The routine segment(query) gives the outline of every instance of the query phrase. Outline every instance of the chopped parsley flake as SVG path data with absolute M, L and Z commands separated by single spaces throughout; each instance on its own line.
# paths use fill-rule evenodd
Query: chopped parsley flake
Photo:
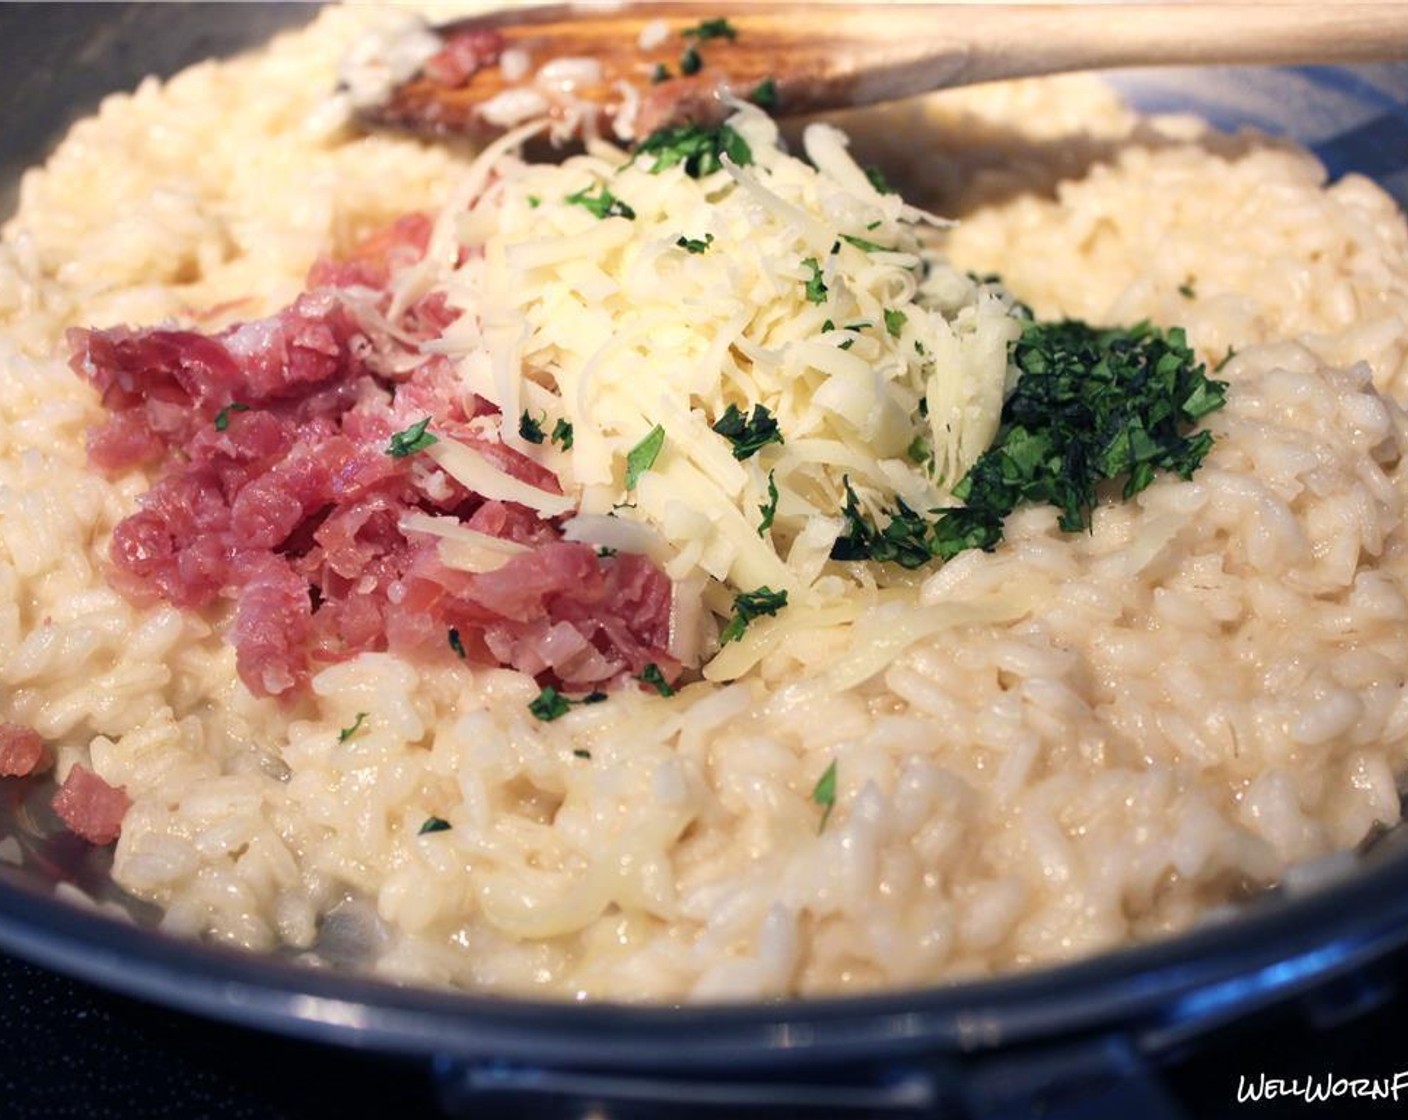
M 435 816 L 431 816 L 426 819 L 419 828 L 418 835 L 425 835 L 450 830 L 452 827 L 450 823 L 442 818 Z
M 559 419 L 555 424 L 550 437 L 551 442 L 559 444 L 564 451 L 572 450 L 573 442 L 573 428 L 572 423 L 564 419 Z
M 886 309 L 883 314 L 887 332 L 893 337 L 898 338 L 907 320 L 907 316 L 904 312 L 897 309 Z
M 450 628 L 448 631 L 448 643 L 450 648 L 460 659 L 464 659 L 468 656 L 460 634 L 457 628 Z
M 835 805 L 837 777 L 837 762 L 833 759 L 816 783 L 811 794 L 812 801 L 824 809 L 818 827 L 818 834 L 824 831 Z
M 216 431 L 226 431 L 229 425 L 232 413 L 250 411 L 250 406 L 240 403 L 231 403 L 220 410 L 214 418 L 213 425 Z
M 1225 353 L 1215 366 L 1213 372 L 1221 372 L 1236 355 L 1238 351 L 1230 345 Z
M 657 174 L 681 164 L 688 176 L 699 179 L 722 169 L 725 156 L 738 166 L 747 166 L 753 162 L 751 148 L 738 132 L 726 124 L 711 128 L 691 124 L 657 130 L 640 143 L 636 156 L 653 156 L 650 173 Z
M 784 442 L 776 420 L 768 409 L 760 404 L 755 405 L 750 417 L 733 404 L 729 404 L 723 416 L 712 426 L 712 430 L 729 440 L 732 445 L 732 454 L 735 459 L 741 461 L 748 459 L 768 444 Z
M 696 74 L 702 69 L 703 63 L 702 58 L 697 48 L 692 45 L 687 47 L 681 56 L 679 63 L 680 73 L 685 76 L 691 76 Z
M 757 617 L 776 615 L 779 610 L 787 605 L 788 597 L 786 590 L 774 592 L 765 585 L 751 592 L 740 592 L 734 599 L 734 614 L 720 634 L 720 645 L 725 645 L 742 637 L 749 623 Z
M 681 236 L 676 242 L 677 247 L 684 249 L 692 254 L 703 254 L 714 241 L 714 234 L 706 233 L 704 239 L 697 239 Z
M 341 729 L 338 734 L 338 743 L 345 743 L 358 733 L 363 726 L 370 713 L 364 712 L 358 712 L 354 722 L 349 726 Z
M 603 184 L 598 184 L 599 194 L 591 194 L 592 188 L 587 188 L 566 197 L 565 201 L 572 205 L 581 205 L 599 219 L 611 217 L 636 218 L 635 211 L 627 204 L 619 199 Z
M 572 752 L 573 756 L 580 759 L 591 760 L 592 756 L 589 750 L 582 748 L 575 748 Z
M 634 490 L 641 476 L 653 466 L 664 444 L 665 434 L 663 427 L 657 424 L 644 438 L 631 449 L 627 456 L 625 482 L 627 491 Z
M 729 22 L 727 18 L 715 18 L 701 21 L 697 26 L 683 31 L 682 36 L 689 38 L 694 38 L 700 41 L 722 38 L 737 40 L 737 31 Z
M 677 690 L 666 680 L 661 670 L 655 663 L 651 662 L 646 665 L 643 671 L 637 678 L 641 683 L 651 687 L 662 697 L 669 697 L 675 695 Z
M 667 81 L 672 77 L 670 70 L 664 63 L 657 63 L 652 73 L 651 78 L 652 83 L 657 84 Z
M 757 528 L 758 536 L 763 537 L 772 527 L 776 514 L 779 498 L 779 492 L 776 484 L 774 471 L 769 471 L 767 486 L 768 501 L 759 505 L 759 512 L 763 516 Z
M 527 201 L 530 208 L 535 209 L 539 208 L 541 204 L 541 198 L 536 195 L 527 195 Z
M 1059 508 L 1061 529 L 1074 532 L 1088 529 L 1099 483 L 1122 479 L 1125 500 L 1148 487 L 1161 469 L 1189 479 L 1213 444 L 1209 431 L 1187 432 L 1198 420 L 1225 404 L 1225 383 L 1209 380 L 1176 327 L 1165 334 L 1144 323 L 1130 329 L 1100 329 L 1075 321 L 1029 324 L 1011 349 L 1012 361 L 1022 373 L 1004 408 L 997 438 L 952 491 L 963 506 L 939 511 L 932 521 L 898 501 L 883 530 L 865 517 L 847 479 L 846 527 L 830 554 L 837 560 L 873 559 L 916 569 L 935 557 L 945 560 L 969 548 L 991 549 L 1002 539 L 1004 518 L 1021 504 L 1044 503 Z
M 1179 285 L 1177 291 L 1183 298 L 1191 300 L 1196 298 L 1196 292 L 1192 278 Z
M 871 185 L 879 194 L 898 194 L 897 190 L 891 185 L 882 170 L 878 166 L 871 165 L 864 168 L 864 172 Z
M 528 704 L 529 712 L 540 720 L 546 722 L 554 721 L 567 713 L 572 706 L 598 703 L 607 700 L 607 694 L 600 691 L 593 691 L 578 699 L 573 699 L 563 695 L 551 686 L 544 686 L 537 697 Z
M 431 418 L 427 416 L 419 422 L 392 436 L 386 449 L 386 454 L 394 458 L 404 458 L 438 443 L 438 438 L 427 430 Z
M 802 261 L 802 266 L 810 271 L 811 275 L 805 285 L 806 297 L 809 302 L 820 304 L 826 301 L 828 293 L 828 289 L 823 279 L 820 265 L 816 258 L 807 258 Z
M 848 243 L 861 250 L 867 252 L 885 252 L 892 251 L 878 243 L 856 236 L 842 233 L 841 238 Z
M 535 444 L 542 444 L 546 437 L 540 420 L 534 419 L 526 409 L 520 417 L 519 428 L 519 434 L 525 441 Z
M 748 101 L 758 107 L 768 111 L 774 110 L 778 106 L 779 98 L 777 84 L 774 78 L 769 77 L 760 82 L 747 97 Z

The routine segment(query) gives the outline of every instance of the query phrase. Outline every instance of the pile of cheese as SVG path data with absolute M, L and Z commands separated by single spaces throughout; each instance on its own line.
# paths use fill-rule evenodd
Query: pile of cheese
M 649 553 L 701 609 L 680 652 L 713 679 L 736 678 L 760 657 L 769 626 L 753 626 L 718 655 L 718 627 L 739 592 L 786 591 L 788 605 L 771 627 L 820 615 L 853 618 L 857 593 L 874 595 L 899 573 L 829 559 L 845 524 L 846 486 L 881 524 L 897 498 L 921 513 L 953 504 L 949 491 L 993 438 L 1012 379 L 1007 350 L 1022 326 L 1006 293 L 954 269 L 920 238 L 923 227 L 945 224 L 889 192 L 851 158 L 844 133 L 818 122 L 803 133 L 804 160 L 786 152 L 770 117 L 742 104 L 728 126 L 746 143 L 746 155 L 695 179 L 684 165 L 598 143 L 556 165 L 524 162 L 518 149 L 541 124 L 519 129 L 485 151 L 442 211 L 425 261 L 400 277 L 398 307 L 439 290 L 462 315 L 433 346 L 456 362 L 467 388 L 499 406 L 498 436 L 556 471 L 569 502 L 515 482 L 451 443 L 433 449 L 438 464 L 481 493 L 517 500 L 553 517 L 572 507 L 568 536 L 604 547 Z M 732 405 L 750 419 L 761 404 L 783 437 L 742 460 L 714 427 Z M 540 443 L 524 437 L 524 416 L 547 435 Z M 637 467 L 653 437 L 659 451 L 644 471 Z

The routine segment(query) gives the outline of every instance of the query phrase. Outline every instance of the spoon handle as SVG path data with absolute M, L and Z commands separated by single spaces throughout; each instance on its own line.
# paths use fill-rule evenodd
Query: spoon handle
M 787 71 L 811 72 L 807 96 L 821 106 L 869 104 L 952 86 L 1078 70 L 1160 65 L 1356 63 L 1408 59 L 1408 3 L 1288 3 L 1233 3 L 894 5 L 839 4 L 813 7 L 818 43 L 802 49 L 810 56 L 806 69 L 789 61 Z M 735 22 L 778 42 L 798 39 L 796 6 L 762 4 L 755 12 L 745 8 Z

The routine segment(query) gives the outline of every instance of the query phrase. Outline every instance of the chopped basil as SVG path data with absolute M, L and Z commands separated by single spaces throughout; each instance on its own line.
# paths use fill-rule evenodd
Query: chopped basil
M 598 184 L 598 194 L 592 194 L 592 188 L 587 188 L 566 197 L 565 201 L 570 205 L 580 205 L 598 218 L 619 217 L 634 219 L 636 215 L 634 210 L 627 204 L 619 199 L 603 184 Z
M 907 320 L 907 316 L 904 312 L 897 309 L 886 309 L 883 314 L 887 332 L 893 337 L 898 338 Z
M 752 150 L 742 136 L 727 124 L 712 128 L 689 124 L 657 130 L 640 143 L 636 151 L 637 158 L 643 155 L 653 157 L 650 173 L 657 174 L 681 164 L 688 176 L 698 179 L 722 170 L 724 156 L 739 166 L 752 164 Z
M 759 512 L 763 516 L 757 528 L 758 536 L 763 537 L 773 524 L 777 509 L 779 498 L 779 492 L 776 484 L 774 471 L 769 471 L 767 485 L 768 501 L 759 505 Z
M 597 557 L 602 559 L 614 557 L 618 554 L 618 550 L 610 547 L 602 546 L 596 550 Z
M 834 758 L 812 789 L 811 800 L 824 809 L 819 823 L 818 834 L 824 831 L 835 805 L 837 777 L 837 762 Z
M 592 704 L 604 701 L 608 698 L 606 692 L 594 691 L 578 699 L 573 699 L 563 695 L 551 686 L 544 686 L 537 697 L 529 703 L 528 708 L 532 715 L 544 722 L 551 722 L 566 714 L 572 706 Z
M 687 47 L 681 56 L 679 63 L 680 73 L 685 76 L 692 76 L 696 74 L 702 69 L 703 63 L 702 58 L 697 48 L 692 45 Z
M 822 325 L 822 333 L 828 333 L 835 330 L 835 325 L 833 319 L 827 318 Z
M 664 677 L 663 673 L 655 663 L 651 662 L 646 665 L 643 671 L 637 678 L 640 682 L 653 688 L 661 697 L 669 697 L 675 695 L 676 691 Z
M 658 63 L 654 69 L 651 77 L 652 83 L 657 84 L 669 80 L 672 76 L 668 67 L 663 63 Z
M 806 297 L 809 302 L 820 304 L 826 301 L 828 293 L 827 287 L 823 279 L 820 265 L 816 258 L 807 258 L 801 261 L 803 268 L 810 270 L 811 275 L 805 284 Z
M 702 41 L 711 39 L 724 38 L 734 41 L 737 37 L 737 31 L 729 22 L 727 18 L 704 19 L 695 27 L 684 30 L 681 34 L 685 37 L 692 38 Z
M 663 427 L 657 424 L 644 438 L 631 449 L 627 456 L 626 465 L 625 486 L 628 491 L 635 489 L 641 475 L 652 468 L 664 444 L 665 434 Z
M 1196 297 L 1196 292 L 1192 278 L 1179 285 L 1177 291 L 1183 298 L 1191 300 Z
M 429 447 L 438 442 L 437 436 L 427 431 L 431 417 L 427 416 L 417 423 L 392 436 L 386 449 L 386 454 L 394 458 L 404 458 Z
M 573 756 L 580 759 L 589 760 L 592 758 L 591 752 L 589 750 L 582 748 L 575 748 L 572 752 Z
M 769 77 L 760 82 L 748 96 L 746 100 L 768 112 L 777 107 L 779 99 L 778 89 L 775 79 Z
M 220 410 L 214 418 L 213 425 L 216 431 L 226 431 L 229 425 L 230 418 L 233 413 L 250 411 L 251 406 L 240 403 L 231 403 Z
M 355 735 L 362 728 L 365 721 L 370 714 L 366 712 L 358 712 L 355 721 L 349 726 L 341 729 L 338 734 L 338 743 L 345 743 Z
M 457 628 L 450 628 L 448 631 L 448 643 L 451 650 L 461 659 L 467 658 L 467 652 L 463 643 L 460 633 Z
M 564 419 L 559 419 L 556 423 L 550 436 L 551 442 L 559 444 L 564 451 L 572 450 L 573 442 L 573 425 Z
M 535 209 L 540 207 L 542 199 L 536 195 L 528 195 L 527 200 L 529 207 Z
M 713 242 L 714 238 L 713 233 L 706 233 L 705 239 L 693 239 L 682 236 L 676 241 L 676 245 L 692 254 L 703 254 Z
M 450 823 L 442 818 L 435 816 L 431 816 L 426 819 L 419 828 L 418 835 L 423 835 L 450 830 L 452 827 Z
M 540 421 L 532 417 L 526 409 L 520 417 L 519 428 L 519 434 L 525 441 L 535 444 L 542 444 L 546 437 Z
M 734 615 L 720 634 L 720 644 L 724 645 L 741 638 L 751 620 L 764 615 L 773 616 L 783 607 L 787 605 L 788 597 L 786 590 L 774 592 L 765 585 L 751 592 L 742 592 L 734 597 Z

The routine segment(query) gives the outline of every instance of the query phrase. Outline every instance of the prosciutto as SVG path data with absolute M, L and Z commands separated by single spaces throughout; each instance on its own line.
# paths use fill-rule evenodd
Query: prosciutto
M 164 600 L 192 610 L 234 604 L 226 636 L 235 649 L 239 676 L 256 695 L 295 695 L 318 668 L 370 649 L 437 659 L 457 656 L 516 668 L 561 686 L 599 688 L 655 664 L 671 676 L 679 666 L 667 653 L 672 587 L 666 575 L 639 555 L 600 556 L 588 546 L 564 541 L 558 522 L 469 491 L 420 454 L 391 455 L 391 437 L 425 422 L 433 434 L 469 445 L 501 470 L 546 492 L 562 493 L 553 472 L 497 439 L 497 412 L 462 381 L 447 359 L 421 350 L 455 317 L 435 295 L 413 306 L 394 324 L 387 320 L 393 277 L 424 255 L 429 221 L 413 214 L 374 236 L 348 258 L 315 265 L 307 292 L 279 313 L 213 333 L 163 328 L 74 329 L 69 335 L 72 368 L 96 389 L 109 415 L 89 436 L 89 461 L 110 474 L 142 468 L 155 475 L 137 510 L 116 527 L 110 549 L 110 581 L 137 601 Z M 457 518 L 469 527 L 527 547 L 496 573 L 470 573 L 445 566 L 433 538 L 401 531 L 402 518 L 413 511 Z
M 0 777 L 24 777 L 47 770 L 52 764 L 42 737 L 33 729 L 24 725 L 0 721 Z
M 80 764 L 74 764 L 52 801 L 52 807 L 70 831 L 92 844 L 100 846 L 112 843 L 120 837 L 122 821 L 131 803 L 124 790 L 110 785 L 97 775 Z

